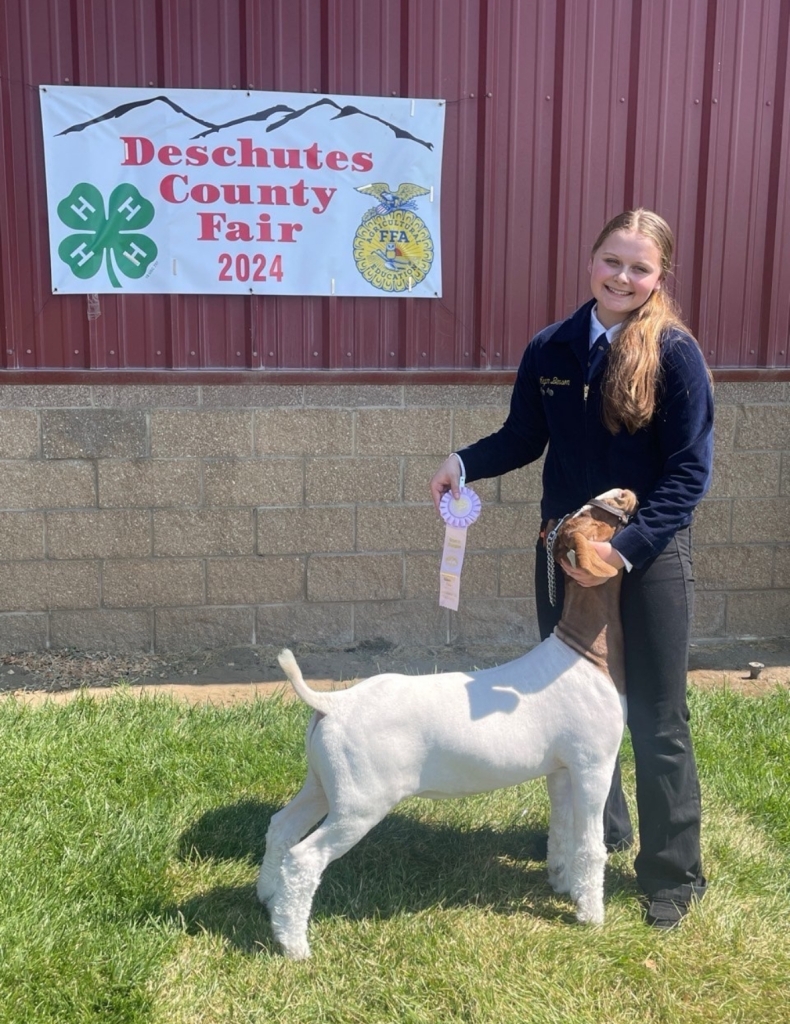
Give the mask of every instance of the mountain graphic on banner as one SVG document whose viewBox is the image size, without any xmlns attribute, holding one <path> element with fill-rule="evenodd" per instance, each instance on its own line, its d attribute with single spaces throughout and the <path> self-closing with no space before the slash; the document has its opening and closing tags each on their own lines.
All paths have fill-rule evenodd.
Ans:
<svg viewBox="0 0 790 1024">
<path fill-rule="evenodd" d="M 58 134 L 63 135 L 82 131 L 94 125 L 107 120 L 117 119 L 135 109 L 159 102 L 164 103 L 177 113 L 205 127 L 206 131 L 201 132 L 191 138 L 202 138 L 225 129 L 244 123 L 265 121 L 276 115 L 283 115 L 275 123 L 267 125 L 265 131 L 270 132 L 279 128 L 317 108 L 329 106 L 337 111 L 331 120 L 352 116 L 361 116 L 378 122 L 393 132 L 396 138 L 412 141 L 433 151 L 434 143 L 418 138 L 403 128 L 350 104 L 341 106 L 329 97 L 324 97 L 298 110 L 283 104 L 278 104 L 255 113 L 220 124 L 215 124 L 196 116 L 163 94 L 155 97 L 124 103 L 88 121 L 70 126 Z"/>
</svg>

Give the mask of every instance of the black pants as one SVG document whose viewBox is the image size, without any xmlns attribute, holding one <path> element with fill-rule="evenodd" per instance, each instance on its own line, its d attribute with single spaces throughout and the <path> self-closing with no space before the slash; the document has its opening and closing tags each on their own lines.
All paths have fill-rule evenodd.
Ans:
<svg viewBox="0 0 790 1024">
<path fill-rule="evenodd" d="M 634 864 L 638 881 L 645 894 L 687 901 L 703 896 L 707 884 L 702 874 L 700 847 L 700 791 L 689 727 L 689 712 L 686 700 L 688 653 L 694 589 L 690 548 L 690 531 L 687 527 L 675 536 L 664 552 L 643 568 L 624 573 L 621 602 L 624 633 L 628 725 L 634 748 L 640 848 Z M 557 606 L 551 607 L 548 598 L 546 550 L 539 540 L 536 550 L 536 596 L 540 635 L 545 639 L 560 619 L 564 589 L 564 573 L 557 567 Z M 618 761 L 604 815 L 604 831 L 607 844 L 614 844 L 631 838 L 632 825 L 622 788 Z"/>
</svg>

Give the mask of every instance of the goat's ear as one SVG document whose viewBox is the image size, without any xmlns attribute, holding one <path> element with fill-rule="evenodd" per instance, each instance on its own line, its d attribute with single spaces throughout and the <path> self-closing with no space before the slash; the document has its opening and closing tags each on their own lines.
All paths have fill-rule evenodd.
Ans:
<svg viewBox="0 0 790 1024">
<path fill-rule="evenodd" d="M 576 553 L 576 566 L 588 572 L 595 576 L 610 578 L 617 575 L 618 570 L 601 559 L 588 539 L 581 532 L 577 532 L 572 535 L 571 543 Z"/>
</svg>

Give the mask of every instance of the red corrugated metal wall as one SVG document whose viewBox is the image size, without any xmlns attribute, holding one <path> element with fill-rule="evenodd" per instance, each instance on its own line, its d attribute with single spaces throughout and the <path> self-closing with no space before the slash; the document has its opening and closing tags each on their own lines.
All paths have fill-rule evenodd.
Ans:
<svg viewBox="0 0 790 1024">
<path fill-rule="evenodd" d="M 530 333 L 573 309 L 587 294 L 586 267 L 590 245 L 607 216 L 636 203 L 657 209 L 675 226 L 679 241 L 676 293 L 713 367 L 789 367 L 790 361 L 790 112 L 788 72 L 790 0 L 251 0 L 4 0 L 0 14 L 0 118 L 4 171 L 0 192 L 0 367 L 10 370 L 246 369 L 343 370 L 497 370 L 516 366 Z M 50 294 L 38 84 L 231 88 L 444 98 L 448 101 L 444 155 L 442 226 L 444 293 L 442 300 L 101 295 L 99 318 L 89 319 L 86 297 Z"/>
</svg>

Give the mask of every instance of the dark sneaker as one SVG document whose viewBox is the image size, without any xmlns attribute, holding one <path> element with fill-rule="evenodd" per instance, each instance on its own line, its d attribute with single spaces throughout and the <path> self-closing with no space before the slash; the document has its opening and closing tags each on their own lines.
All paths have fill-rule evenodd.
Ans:
<svg viewBox="0 0 790 1024">
<path fill-rule="evenodd" d="M 690 905 L 686 902 L 655 898 L 650 901 L 647 912 L 646 923 L 652 927 L 663 930 L 670 930 L 676 928 L 690 909 Z"/>
</svg>

